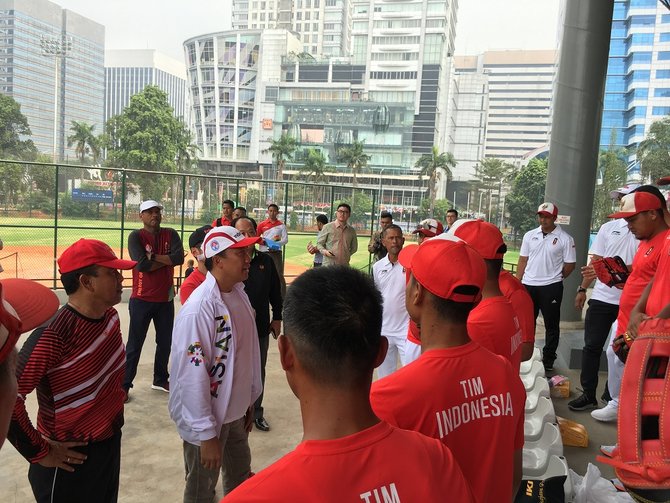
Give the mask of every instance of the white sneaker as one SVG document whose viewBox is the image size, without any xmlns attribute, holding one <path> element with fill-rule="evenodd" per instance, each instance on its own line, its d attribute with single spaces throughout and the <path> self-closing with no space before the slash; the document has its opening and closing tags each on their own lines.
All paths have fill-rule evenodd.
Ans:
<svg viewBox="0 0 670 503">
<path fill-rule="evenodd" d="M 618 413 L 618 404 L 614 405 L 610 401 L 605 407 L 592 411 L 591 414 L 593 418 L 599 421 L 606 422 L 616 422 Z"/>
</svg>

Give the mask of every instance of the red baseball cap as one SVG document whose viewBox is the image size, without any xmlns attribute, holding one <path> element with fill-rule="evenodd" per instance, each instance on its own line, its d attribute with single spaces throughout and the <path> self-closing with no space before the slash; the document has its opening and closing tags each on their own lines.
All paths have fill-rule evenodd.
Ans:
<svg viewBox="0 0 670 503">
<path fill-rule="evenodd" d="M 14 347 L 20 335 L 41 325 L 52 317 L 59 307 L 59 299 L 52 290 L 38 283 L 24 279 L 7 279 L 0 281 L 0 363 L 4 361 Z"/>
<path fill-rule="evenodd" d="M 414 231 L 412 231 L 412 234 L 416 234 L 419 233 L 426 237 L 433 237 L 440 234 L 444 231 L 443 224 L 435 219 L 430 218 L 422 220 Z"/>
<path fill-rule="evenodd" d="M 126 270 L 131 269 L 136 265 L 137 261 L 119 259 L 107 244 L 99 240 L 82 238 L 66 249 L 61 255 L 57 262 L 59 267 L 59 272 L 63 274 L 93 265 L 98 265 L 110 268 Z"/>
<path fill-rule="evenodd" d="M 409 246 L 402 249 L 399 255 L 399 260 L 403 267 L 410 269 L 415 279 L 425 288 L 433 294 L 441 298 L 458 302 L 478 302 L 481 298 L 481 291 L 484 285 L 486 277 L 486 266 L 481 256 L 471 247 L 462 241 L 447 239 L 431 239 L 417 246 Z M 476 294 L 465 294 L 454 291 L 459 287 L 465 286 L 477 288 Z"/>
<path fill-rule="evenodd" d="M 463 219 L 455 222 L 446 234 L 454 236 L 464 241 L 478 252 L 482 258 L 490 260 L 501 259 L 504 257 L 504 252 L 500 252 L 501 247 L 505 245 L 501 231 L 494 225 L 479 219 Z"/>
<path fill-rule="evenodd" d="M 661 203 L 655 195 L 647 192 L 634 192 L 624 196 L 621 200 L 619 211 L 608 216 L 610 218 L 624 218 L 631 217 L 639 213 L 646 211 L 662 209 Z"/>
<path fill-rule="evenodd" d="M 235 228 L 230 226 L 219 226 L 211 229 L 206 235 L 202 247 L 204 252 L 205 258 L 210 258 L 229 248 L 244 248 L 262 241 L 263 237 L 246 237 L 239 231 Z"/>
<path fill-rule="evenodd" d="M 537 214 L 545 214 L 550 216 L 557 217 L 558 215 L 558 207 L 554 204 L 550 202 L 544 202 L 538 207 Z"/>
<path fill-rule="evenodd" d="M 659 185 L 666 185 L 670 184 L 670 176 L 666 176 L 657 180 L 656 184 Z"/>
</svg>

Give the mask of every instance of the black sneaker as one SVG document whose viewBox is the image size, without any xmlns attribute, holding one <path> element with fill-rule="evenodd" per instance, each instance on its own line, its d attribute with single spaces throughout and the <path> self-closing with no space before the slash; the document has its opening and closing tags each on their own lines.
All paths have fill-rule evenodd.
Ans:
<svg viewBox="0 0 670 503">
<path fill-rule="evenodd" d="M 554 370 L 553 361 L 551 361 L 543 360 L 543 365 L 546 373 L 547 372 L 552 371 Z"/>
<path fill-rule="evenodd" d="M 582 395 L 568 403 L 569 408 L 574 411 L 579 411 L 590 410 L 598 408 L 598 403 L 596 399 L 588 397 L 584 392 Z"/>
</svg>

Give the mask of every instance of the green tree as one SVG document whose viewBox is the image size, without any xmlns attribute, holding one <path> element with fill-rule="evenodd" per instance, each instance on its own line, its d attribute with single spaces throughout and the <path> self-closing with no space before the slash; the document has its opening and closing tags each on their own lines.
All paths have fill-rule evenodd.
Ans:
<svg viewBox="0 0 670 503">
<path fill-rule="evenodd" d="M 488 197 L 486 197 L 488 208 L 487 214 L 491 216 L 492 210 L 491 206 L 492 193 L 497 193 L 498 203 L 498 211 L 502 210 L 501 205 L 502 191 L 508 189 L 511 181 L 513 180 L 516 174 L 516 168 L 514 165 L 497 158 L 483 158 L 475 167 L 475 176 L 476 181 L 475 186 L 478 189 L 485 189 L 488 193 Z M 496 217 L 492 219 L 495 223 L 500 220 L 500 213 Z"/>
<path fill-rule="evenodd" d="M 22 163 L 8 162 L 0 163 L 0 192 L 5 208 L 11 205 L 17 205 L 19 194 L 24 191 L 25 187 L 24 180 L 25 172 L 25 168 Z"/>
<path fill-rule="evenodd" d="M 106 123 L 105 144 L 108 150 L 108 161 L 111 166 L 150 171 L 159 171 L 171 173 L 185 170 L 185 165 L 193 165 L 198 159 L 194 157 L 195 149 L 190 143 L 191 137 L 182 121 L 174 117 L 173 109 L 169 104 L 166 93 L 155 86 L 147 86 L 144 90 L 132 97 L 129 104 L 119 116 L 113 117 Z M 142 198 L 161 200 L 166 197 L 171 181 L 164 175 L 131 173 L 128 180 L 137 184 L 142 192 Z"/>
<path fill-rule="evenodd" d="M 67 144 L 69 148 L 75 145 L 75 151 L 80 160 L 80 164 L 84 165 L 87 155 L 91 154 L 92 158 L 92 163 L 96 164 L 100 156 L 100 140 L 94 133 L 95 126 L 84 122 L 73 121 L 70 130 L 72 133 L 67 139 Z"/>
<path fill-rule="evenodd" d="M 346 147 L 340 148 L 337 154 L 339 161 L 346 164 L 348 169 L 351 171 L 353 178 L 353 186 L 358 187 L 357 176 L 362 168 L 366 167 L 371 157 L 364 152 L 364 142 L 354 140 L 352 144 Z"/>
<path fill-rule="evenodd" d="M 307 150 L 303 165 L 299 167 L 299 171 L 304 175 L 305 181 L 317 183 L 324 180 L 325 176 L 326 160 L 325 156 L 320 150 L 313 148 L 306 149 Z"/>
<path fill-rule="evenodd" d="M 446 214 L 447 210 L 453 207 L 452 203 L 446 199 L 436 199 L 434 202 L 434 212 L 437 216 L 437 220 L 441 221 L 444 225 L 445 221 L 444 221 Z M 422 199 L 417 213 L 417 217 L 421 220 L 428 218 L 430 218 L 430 199 Z"/>
<path fill-rule="evenodd" d="M 594 192 L 594 198 L 592 218 L 592 228 L 597 229 L 608 220 L 607 216 L 612 213 L 613 207 L 613 202 L 609 192 L 622 186 L 626 183 L 627 175 L 627 164 L 626 160 L 628 156 L 627 150 L 623 148 L 616 148 L 616 130 L 613 129 L 609 148 L 600 152 L 598 174 L 599 172 L 599 182 L 596 186 Z"/>
<path fill-rule="evenodd" d="M 287 133 L 283 133 L 278 140 L 272 140 L 271 146 L 262 152 L 267 153 L 271 153 L 274 160 L 277 166 L 277 181 L 283 181 L 283 172 L 287 161 L 291 161 L 295 152 L 298 147 L 298 141 Z"/>
<path fill-rule="evenodd" d="M 8 159 L 19 159 L 30 160 L 38 153 L 31 139 L 22 140 L 21 137 L 26 137 L 31 135 L 31 131 L 26 116 L 21 113 L 21 106 L 11 97 L 0 93 L 0 157 Z"/>
<path fill-rule="evenodd" d="M 349 204 L 352 208 L 352 212 L 349 219 L 349 224 L 357 224 L 355 223 L 363 224 L 369 221 L 372 208 L 372 199 L 368 194 L 360 190 L 353 190 L 353 197 L 348 198 L 335 202 L 334 209 L 342 202 Z"/>
<path fill-rule="evenodd" d="M 437 183 L 441 176 L 441 173 L 444 172 L 447 178 L 448 183 L 452 177 L 451 167 L 456 167 L 456 162 L 453 156 L 450 152 L 446 152 L 440 153 L 438 147 L 433 146 L 431 154 L 424 154 L 415 162 L 415 167 L 420 169 L 419 176 L 420 181 L 424 177 L 428 177 L 430 208 L 430 217 L 434 216 L 434 208 L 436 195 Z"/>
<path fill-rule="evenodd" d="M 637 159 L 640 164 L 640 173 L 644 180 L 653 181 L 668 174 L 668 168 L 670 165 L 670 117 L 666 117 L 661 120 L 654 122 L 650 127 L 645 140 L 639 143 L 636 155 Z"/>
<path fill-rule="evenodd" d="M 548 166 L 548 160 L 532 159 L 525 168 L 521 169 L 515 178 L 513 183 L 511 192 L 507 195 L 506 203 L 510 213 L 509 223 L 518 233 L 524 233 L 538 225 L 536 215 L 537 207 L 543 202 L 546 185 Z"/>
</svg>

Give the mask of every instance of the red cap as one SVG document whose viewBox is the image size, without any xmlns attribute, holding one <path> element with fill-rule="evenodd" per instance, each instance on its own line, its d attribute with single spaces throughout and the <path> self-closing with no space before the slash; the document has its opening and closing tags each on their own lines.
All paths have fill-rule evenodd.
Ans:
<svg viewBox="0 0 670 503">
<path fill-rule="evenodd" d="M 477 251 L 482 257 L 489 260 L 502 259 L 505 253 L 498 251 L 505 245 L 501 231 L 494 225 L 483 220 L 463 219 L 455 222 L 453 226 L 449 229 L 448 234 L 456 237 L 464 241 Z"/>
<path fill-rule="evenodd" d="M 229 226 L 219 226 L 211 229 L 206 235 L 202 247 L 206 258 L 210 258 L 229 248 L 244 248 L 262 241 L 263 237 L 246 237 L 239 231 L 233 227 Z"/>
<path fill-rule="evenodd" d="M 559 216 L 558 215 L 558 208 L 555 204 L 548 202 L 544 202 L 546 203 L 543 203 L 538 207 L 537 214 L 543 214 L 555 217 Z"/>
<path fill-rule="evenodd" d="M 666 185 L 670 184 L 670 176 L 665 176 L 667 177 L 663 177 L 657 180 L 656 184 L 659 185 Z"/>
<path fill-rule="evenodd" d="M 119 259 L 107 244 L 99 240 L 82 238 L 66 249 L 61 255 L 57 262 L 59 267 L 59 272 L 63 274 L 93 265 L 98 265 L 110 268 L 127 270 L 132 268 L 136 265 L 136 261 Z"/>
<path fill-rule="evenodd" d="M 412 274 L 417 281 L 431 293 L 441 298 L 458 302 L 478 302 L 481 298 L 481 291 L 484 285 L 486 277 L 486 266 L 481 256 L 472 248 L 462 241 L 454 241 L 448 239 L 432 239 L 417 246 L 409 246 L 402 249 L 399 255 L 399 262 L 406 268 L 411 269 Z M 469 286 L 477 288 L 476 294 L 466 294 L 455 292 L 457 287 Z"/>
<path fill-rule="evenodd" d="M 415 234 L 419 233 L 426 237 L 433 237 L 443 232 L 443 224 L 435 219 L 429 218 L 421 221 L 417 227 L 411 234 Z"/>
<path fill-rule="evenodd" d="M 0 306 L 0 363 L 4 361 L 14 347 L 21 333 L 32 330 L 51 318 L 59 307 L 59 301 L 54 292 L 48 288 L 35 282 L 23 279 L 8 279 L 0 281 L 0 295 L 1 299 Z"/>
<path fill-rule="evenodd" d="M 662 208 L 660 200 L 653 194 L 646 192 L 634 192 L 624 196 L 621 200 L 619 211 L 608 216 L 610 218 L 625 218 L 633 216 L 644 211 L 657 210 Z"/>
</svg>

